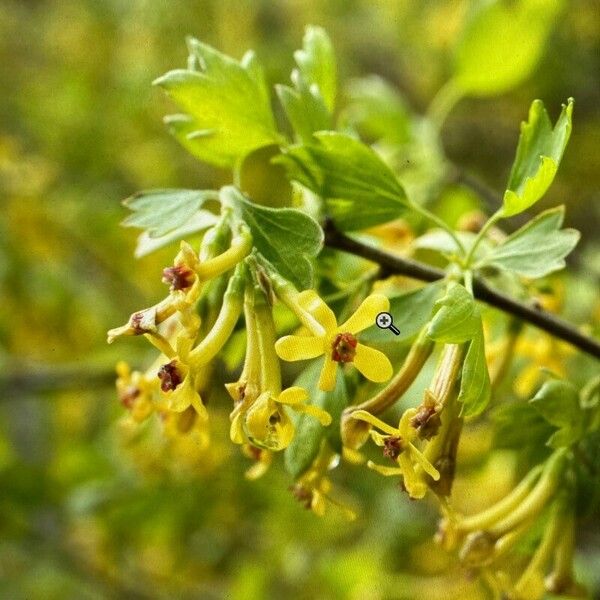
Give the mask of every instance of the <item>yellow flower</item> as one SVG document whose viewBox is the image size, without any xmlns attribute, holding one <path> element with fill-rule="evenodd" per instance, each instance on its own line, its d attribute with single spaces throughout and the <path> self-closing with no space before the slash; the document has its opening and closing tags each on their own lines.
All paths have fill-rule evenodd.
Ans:
<svg viewBox="0 0 600 600">
<path fill-rule="evenodd" d="M 352 522 L 356 517 L 356 513 L 350 508 L 332 496 L 332 484 L 326 473 L 337 466 L 339 457 L 324 443 L 312 465 L 301 476 L 290 489 L 295 497 L 306 509 L 310 510 L 318 516 L 323 516 L 330 505 L 339 510 L 346 519 Z"/>
<path fill-rule="evenodd" d="M 273 459 L 273 453 L 268 450 L 262 449 L 247 443 L 242 446 L 242 450 L 245 456 L 255 461 L 254 464 L 246 470 L 245 475 L 247 479 L 252 481 L 260 478 L 268 471 Z"/>
<path fill-rule="evenodd" d="M 129 365 L 123 361 L 117 364 L 116 369 L 118 377 L 116 382 L 117 394 L 123 406 L 129 410 L 133 419 L 138 423 L 143 421 L 154 412 L 155 408 L 152 398 L 158 387 L 157 383 L 145 373 L 138 371 L 132 371 Z"/>
<path fill-rule="evenodd" d="M 410 421 L 418 413 L 417 409 L 408 409 L 401 417 L 398 428 L 394 428 L 362 409 L 351 414 L 352 418 L 367 422 L 388 435 L 384 435 L 373 430 L 369 433 L 376 444 L 384 448 L 384 454 L 398 464 L 398 467 L 388 467 L 376 464 L 371 461 L 367 463 L 368 467 L 386 476 L 402 475 L 405 488 L 411 498 L 423 498 L 427 490 L 427 485 L 423 478 L 415 469 L 415 465 L 419 465 L 435 481 L 439 480 L 441 474 L 416 447 L 412 442 L 417 436 L 417 431 L 411 426 Z"/>
<path fill-rule="evenodd" d="M 328 426 L 331 422 L 331 416 L 325 411 L 315 406 L 306 404 L 308 393 L 301 387 L 292 387 L 282 391 L 276 398 L 270 392 L 262 392 L 248 409 L 244 417 L 243 426 L 244 433 L 252 444 L 260 448 L 276 451 L 286 448 L 292 440 L 294 435 L 294 426 L 285 409 L 286 405 L 297 412 L 305 413 L 319 420 L 323 426 Z"/>
<path fill-rule="evenodd" d="M 368 379 L 375 382 L 386 382 L 393 374 L 391 363 L 382 352 L 359 343 L 355 335 L 373 324 L 378 313 L 389 310 L 389 301 L 384 295 L 374 294 L 367 297 L 352 316 L 346 322 L 339 326 L 333 312 L 317 294 L 313 289 L 298 293 L 297 302 L 318 321 L 324 330 L 322 335 L 301 336 L 293 335 L 285 336 L 277 341 L 275 348 L 278 355 L 282 360 L 291 361 L 309 359 L 324 355 L 325 359 L 319 382 L 319 388 L 324 391 L 332 391 L 335 386 L 337 364 L 351 362 Z"/>
</svg>

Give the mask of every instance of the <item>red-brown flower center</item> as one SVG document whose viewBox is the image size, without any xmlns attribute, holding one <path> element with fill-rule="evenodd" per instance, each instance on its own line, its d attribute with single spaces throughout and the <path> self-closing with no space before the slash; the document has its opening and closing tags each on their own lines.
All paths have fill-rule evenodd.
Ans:
<svg viewBox="0 0 600 600">
<path fill-rule="evenodd" d="M 384 439 L 383 455 L 388 458 L 392 460 L 396 460 L 401 453 L 403 452 L 404 448 L 404 442 L 401 437 L 395 436 L 389 436 Z"/>
<path fill-rule="evenodd" d="M 332 344 L 332 353 L 331 357 L 333 361 L 344 363 L 353 362 L 356 353 L 356 349 L 358 341 L 354 335 L 350 333 L 340 333 L 335 338 Z"/>
<path fill-rule="evenodd" d="M 133 407 L 136 398 L 140 395 L 141 391 L 137 386 L 133 385 L 129 386 L 119 394 L 120 401 L 125 408 L 130 409 Z"/>
<path fill-rule="evenodd" d="M 168 267 L 163 270 L 163 276 L 162 281 L 170 286 L 171 291 L 183 290 L 189 288 L 193 283 L 193 271 L 189 269 L 184 265 L 180 265 L 178 266 Z"/>
<path fill-rule="evenodd" d="M 164 392 L 172 391 L 183 381 L 182 377 L 176 365 L 176 361 L 174 360 L 169 363 L 162 365 L 158 371 L 158 377 L 161 381 L 161 390 Z"/>
</svg>

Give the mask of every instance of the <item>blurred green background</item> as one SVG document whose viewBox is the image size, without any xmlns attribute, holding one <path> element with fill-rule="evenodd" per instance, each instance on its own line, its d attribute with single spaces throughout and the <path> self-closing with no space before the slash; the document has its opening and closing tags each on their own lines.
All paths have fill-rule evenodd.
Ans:
<svg viewBox="0 0 600 600">
<path fill-rule="evenodd" d="M 479 592 L 430 541 L 436 522 L 435 507 L 408 502 L 396 485 L 358 467 L 347 467 L 336 480 L 360 510 L 359 520 L 350 524 L 334 513 L 320 520 L 294 502 L 287 490 L 290 481 L 279 464 L 254 484 L 242 478 L 248 463 L 227 441 L 228 404 L 215 399 L 213 445 L 201 455 L 184 445 L 163 443 L 153 431 L 142 439 L 120 419 L 124 412 L 113 392 L 113 364 L 121 357 L 141 366 L 150 354 L 139 339 L 105 346 L 105 330 L 124 322 L 133 310 L 154 303 L 164 292 L 159 272 L 172 258 L 168 249 L 136 262 L 133 257 L 136 233 L 118 227 L 125 213 L 119 201 L 137 190 L 161 187 L 215 187 L 229 181 L 229 174 L 196 162 L 165 131 L 161 121 L 171 105 L 150 83 L 155 77 L 186 62 L 185 36 L 190 34 L 239 59 L 247 48 L 255 48 L 272 83 L 287 81 L 306 24 L 325 26 L 338 53 L 340 80 L 376 72 L 394 84 L 414 110 L 423 111 L 450 73 L 450 51 L 470 3 L 465 1 L 269 0 L 3 0 L 0 10 L 0 365 L 0 598 L 235 598 L 475 598 Z M 576 98 L 574 134 L 557 179 L 544 204 L 568 203 L 567 224 L 581 230 L 584 238 L 571 262 L 574 272 L 566 297 L 571 316 L 578 318 L 578 275 L 597 288 L 600 275 L 600 161 L 600 24 L 595 0 L 574 0 L 566 3 L 539 66 L 525 84 L 497 98 L 463 100 L 452 112 L 443 134 L 449 158 L 494 188 L 502 189 L 511 165 L 520 125 L 533 98 L 543 98 L 554 119 L 567 96 Z M 500 453 L 479 473 L 477 481 L 502 486 L 512 458 Z M 579 566 L 590 582 L 599 562 L 591 549 Z M 590 533 L 583 543 L 592 548 L 599 540 Z"/>
</svg>

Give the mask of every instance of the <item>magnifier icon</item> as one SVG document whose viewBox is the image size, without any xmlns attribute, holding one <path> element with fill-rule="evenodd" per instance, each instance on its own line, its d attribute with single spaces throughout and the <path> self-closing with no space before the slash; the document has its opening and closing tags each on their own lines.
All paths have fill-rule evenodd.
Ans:
<svg viewBox="0 0 600 600">
<path fill-rule="evenodd" d="M 400 331 L 393 323 L 393 318 L 391 314 L 387 312 L 381 312 L 376 316 L 375 322 L 378 327 L 382 329 L 388 329 L 396 335 L 400 335 Z"/>
</svg>

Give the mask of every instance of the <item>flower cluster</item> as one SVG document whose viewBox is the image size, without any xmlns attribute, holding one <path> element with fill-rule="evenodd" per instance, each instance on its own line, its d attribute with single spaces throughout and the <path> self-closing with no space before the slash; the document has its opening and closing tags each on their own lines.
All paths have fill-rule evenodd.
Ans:
<svg viewBox="0 0 600 600">
<path fill-rule="evenodd" d="M 369 295 L 348 320 L 339 326 L 333 312 L 314 290 L 299 291 L 252 253 L 253 241 L 248 229 L 224 207 L 221 220 L 205 234 L 198 254 L 188 243 L 183 242 L 172 266 L 163 270 L 163 282 L 169 286 L 169 294 L 154 306 L 134 313 L 124 326 L 108 331 L 109 343 L 121 336 L 142 335 L 160 351 L 160 356 L 146 373 L 132 372 L 124 365 L 119 366 L 117 386 L 120 398 L 138 423 L 156 411 L 167 428 L 183 433 L 201 428 L 207 434 L 208 413 L 201 394 L 209 385 L 214 360 L 230 337 L 243 313 L 246 333 L 246 350 L 243 368 L 238 380 L 225 386 L 234 403 L 229 437 L 255 462 L 247 474 L 251 479 L 259 476 L 271 465 L 272 453 L 285 449 L 294 440 L 295 428 L 289 411 L 306 414 L 327 427 L 332 418 L 326 411 L 310 403 L 309 392 L 298 386 L 283 388 L 279 359 L 298 360 L 325 356 L 318 387 L 326 392 L 335 387 L 337 367 L 352 363 L 368 380 L 382 382 L 392 376 L 392 366 L 384 354 L 359 342 L 356 334 L 374 323 L 377 313 L 390 308 L 387 298 L 378 294 Z M 298 335 L 287 335 L 278 340 L 273 319 L 273 303 L 278 299 L 290 308 L 304 326 Z"/>
</svg>

